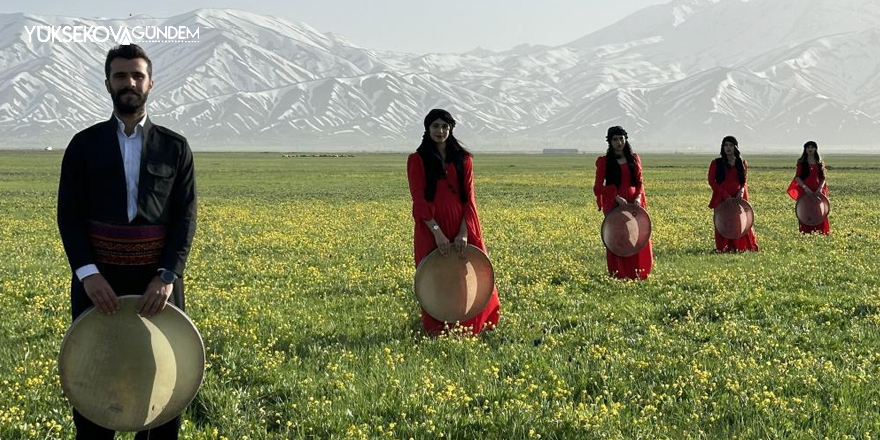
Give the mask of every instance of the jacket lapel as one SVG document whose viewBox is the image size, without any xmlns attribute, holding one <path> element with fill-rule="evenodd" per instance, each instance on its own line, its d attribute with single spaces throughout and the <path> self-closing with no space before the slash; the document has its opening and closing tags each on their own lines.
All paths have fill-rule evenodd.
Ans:
<svg viewBox="0 0 880 440">
<path fill-rule="evenodd" d="M 119 141 L 117 132 L 118 128 L 118 122 L 115 116 L 111 114 L 109 121 L 104 126 L 102 137 L 109 140 L 104 144 L 108 150 L 103 152 L 108 159 L 113 164 L 112 168 L 114 171 L 113 183 L 111 193 L 115 195 L 113 203 L 122 211 L 118 214 L 120 219 L 127 219 L 127 191 L 124 162 Z"/>
<path fill-rule="evenodd" d="M 147 158 L 155 154 L 155 150 L 157 147 L 154 141 L 156 136 L 152 136 L 154 128 L 148 116 L 144 124 L 143 129 L 140 168 L 140 178 L 138 183 L 137 212 L 136 217 L 143 217 L 144 212 L 143 210 L 144 202 L 143 204 L 144 197 L 151 191 L 145 187 L 146 183 L 152 180 L 146 177 L 147 173 Z"/>
</svg>

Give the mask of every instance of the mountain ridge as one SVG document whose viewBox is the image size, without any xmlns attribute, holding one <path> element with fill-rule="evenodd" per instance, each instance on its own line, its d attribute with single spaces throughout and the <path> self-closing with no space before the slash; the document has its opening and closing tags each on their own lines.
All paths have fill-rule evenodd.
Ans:
<svg viewBox="0 0 880 440">
<path fill-rule="evenodd" d="M 446 107 L 461 121 L 456 133 L 477 150 L 523 151 L 563 145 L 593 150 L 601 147 L 607 125 L 625 125 L 636 143 L 650 149 L 678 150 L 683 145 L 715 145 L 726 133 L 763 146 L 801 145 L 808 137 L 824 145 L 872 146 L 880 120 L 880 57 L 874 53 L 880 38 L 880 8 L 869 0 L 677 0 L 643 9 L 607 27 L 560 46 L 520 45 L 505 51 L 472 50 L 462 54 L 414 54 L 366 49 L 336 33 L 323 33 L 304 23 L 237 10 L 199 9 L 167 18 L 89 19 L 15 13 L 0 15 L 0 147 L 33 146 L 63 147 L 76 131 L 108 118 L 112 109 L 103 84 L 103 58 L 111 44 L 29 42 L 23 26 L 50 25 L 120 26 L 124 25 L 199 26 L 199 43 L 144 43 L 153 61 L 155 85 L 148 109 L 152 119 L 187 136 L 196 149 L 365 150 L 410 150 L 422 135 L 421 118 L 430 108 Z M 815 23 L 822 14 L 829 22 Z M 760 28 L 775 21 L 773 29 Z"/>
</svg>

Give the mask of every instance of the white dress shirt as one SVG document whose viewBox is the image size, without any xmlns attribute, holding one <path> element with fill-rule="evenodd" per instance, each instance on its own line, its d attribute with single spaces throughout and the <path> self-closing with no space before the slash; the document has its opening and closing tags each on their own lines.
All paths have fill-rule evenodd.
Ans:
<svg viewBox="0 0 880 440">
<path fill-rule="evenodd" d="M 127 213 L 128 221 L 131 222 L 135 217 L 137 213 L 138 186 L 140 174 L 142 149 L 144 135 L 143 131 L 146 118 L 146 113 L 137 123 L 131 136 L 125 134 L 125 124 L 114 112 L 114 116 L 117 120 L 117 135 L 124 167 L 127 199 Z M 90 264 L 79 268 L 75 271 L 77 276 L 81 281 L 86 277 L 95 274 L 99 272 L 95 264 Z"/>
<path fill-rule="evenodd" d="M 137 123 L 131 136 L 125 134 L 125 124 L 117 117 L 118 126 L 117 133 L 123 161 L 126 180 L 127 198 L 127 212 L 129 223 L 135 218 L 137 211 L 138 187 L 141 165 L 141 159 L 144 135 L 143 130 L 146 119 L 145 114 Z"/>
</svg>

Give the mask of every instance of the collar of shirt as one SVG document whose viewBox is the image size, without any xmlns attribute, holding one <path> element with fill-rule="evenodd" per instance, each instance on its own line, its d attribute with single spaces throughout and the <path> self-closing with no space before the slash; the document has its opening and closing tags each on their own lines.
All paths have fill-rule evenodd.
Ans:
<svg viewBox="0 0 880 440">
<path fill-rule="evenodd" d="M 147 117 L 146 112 L 144 115 L 137 123 L 135 127 L 134 131 L 131 136 L 125 135 L 125 124 L 115 113 L 113 114 L 117 121 L 117 130 L 120 135 L 126 138 L 131 138 L 138 135 L 143 132 L 144 127 Z"/>
</svg>

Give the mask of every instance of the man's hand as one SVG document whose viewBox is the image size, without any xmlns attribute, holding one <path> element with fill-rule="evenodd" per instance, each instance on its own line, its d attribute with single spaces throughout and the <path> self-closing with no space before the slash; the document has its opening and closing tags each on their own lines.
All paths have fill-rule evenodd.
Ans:
<svg viewBox="0 0 880 440">
<path fill-rule="evenodd" d="M 166 304 L 173 291 L 173 284 L 165 284 L 158 276 L 154 276 L 139 300 L 137 307 L 138 313 L 143 317 L 149 318 L 164 310 Z"/>
<path fill-rule="evenodd" d="M 86 294 L 98 310 L 105 314 L 112 314 L 119 310 L 119 302 L 117 297 L 112 288 L 103 276 L 99 273 L 94 274 L 86 277 L 82 281 Z"/>
</svg>

